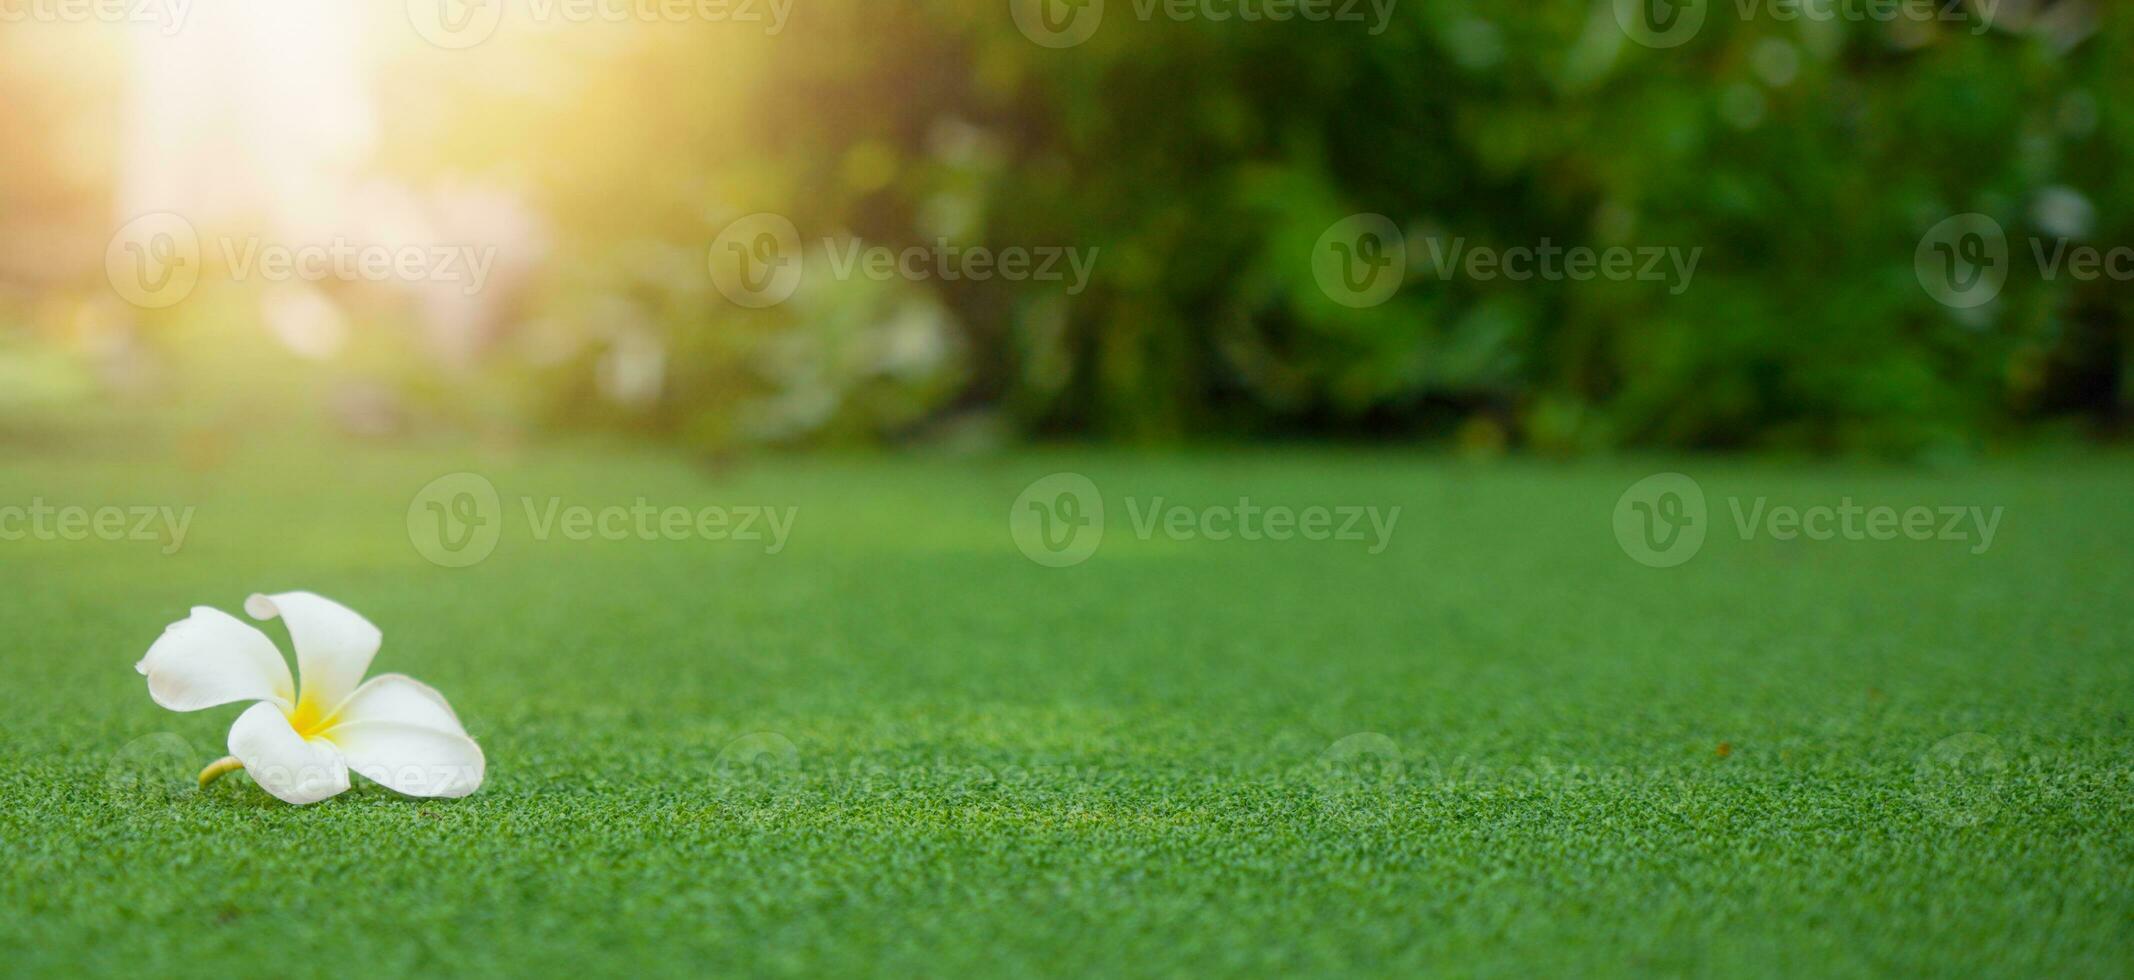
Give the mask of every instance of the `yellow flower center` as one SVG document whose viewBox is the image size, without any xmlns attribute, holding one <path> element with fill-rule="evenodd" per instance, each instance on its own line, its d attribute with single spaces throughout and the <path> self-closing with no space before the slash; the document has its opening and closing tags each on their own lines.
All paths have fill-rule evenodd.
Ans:
<svg viewBox="0 0 2134 980">
<path fill-rule="evenodd" d="M 317 702 L 308 696 L 302 696 L 288 717 L 291 725 L 300 736 L 308 740 L 334 725 L 337 719 L 319 708 Z"/>
</svg>

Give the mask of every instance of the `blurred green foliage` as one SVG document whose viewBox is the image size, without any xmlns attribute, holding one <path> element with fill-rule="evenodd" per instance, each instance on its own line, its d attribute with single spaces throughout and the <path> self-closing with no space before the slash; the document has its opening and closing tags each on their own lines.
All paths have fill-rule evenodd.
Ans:
<svg viewBox="0 0 2134 980">
<path fill-rule="evenodd" d="M 2133 141 L 2130 23 L 2109 5 L 2000 0 L 1989 31 L 1970 7 L 1954 23 L 1788 18 L 1749 0 L 1710 3 L 1703 29 L 1684 46 L 1657 50 L 1629 40 L 1610 3 L 1558 0 L 1512 8 L 1452 0 L 1396 0 L 1379 32 L 1368 4 L 1361 23 L 1182 19 L 1117 0 L 1086 44 L 1048 49 L 1020 33 L 1004 0 L 821 1 L 799 4 L 781 34 L 729 23 L 617 32 L 553 31 L 544 44 L 470 63 L 456 51 L 411 55 L 378 82 L 394 136 L 387 163 L 403 173 L 480 172 L 525 188 L 553 224 L 555 248 L 516 341 L 488 366 L 545 424 L 635 430 L 703 449 L 924 440 L 974 432 L 1152 441 L 1252 437 L 1432 438 L 1569 453 L 1629 446 L 1936 455 L 2062 432 L 2115 435 L 2134 409 L 2134 293 L 2122 282 L 2041 277 L 2027 245 L 2032 236 L 2134 246 L 2134 188 L 2119 166 Z M 790 303 L 741 308 L 712 288 L 706 247 L 729 221 L 765 211 L 790 217 L 821 264 L 822 242 L 1097 249 L 1090 288 L 1073 296 L 1057 283 L 811 276 Z M 1703 250 L 1692 283 L 1443 278 L 1430 266 L 1430 242 L 1478 247 L 1653 246 Z M 1912 270 L 1921 236 L 1945 217 L 1975 210 L 2008 229 L 2014 272 L 1998 301 L 1972 311 L 1937 305 Z M 1328 227 L 1355 213 L 1384 214 L 1407 233 L 1407 282 L 1389 303 L 1359 310 L 1334 302 L 1312 277 L 1311 250 Z M 410 390 L 457 390 L 433 378 Z"/>
<path fill-rule="evenodd" d="M 1199 435 L 1441 435 L 1562 452 L 1623 445 L 1913 453 L 1973 447 L 2057 418 L 2110 427 L 2128 411 L 2129 291 L 2121 282 L 2042 281 L 2023 247 L 2049 201 L 2075 202 L 2083 241 L 2134 244 L 2128 158 L 2129 24 L 2114 15 L 2004 3 L 1990 32 L 1973 19 L 1947 24 L 1782 20 L 1721 3 L 1691 43 L 1664 51 L 1629 42 L 1608 5 L 1400 2 L 1380 35 L 1361 24 L 1144 19 L 1121 0 L 1086 44 L 1049 50 L 1020 35 L 997 0 L 886 5 L 838 0 L 801 10 L 787 36 L 764 41 L 756 70 L 736 73 L 677 38 L 611 81 L 669 124 L 613 123 L 579 167 L 656 159 L 654 202 L 618 215 L 602 180 L 559 179 L 564 213 L 580 221 L 586 290 L 632 297 L 674 346 L 683 380 L 645 423 L 714 442 L 736 438 L 737 398 L 805 415 L 777 438 L 885 436 L 940 412 L 997 407 L 1015 432 L 1162 439 Z M 1094 285 L 1079 297 L 1043 283 L 926 282 L 764 311 L 737 309 L 705 286 L 696 249 L 648 262 L 649 241 L 703 243 L 728 218 L 764 210 L 790 215 L 806 236 L 834 232 L 898 246 L 948 237 L 995 247 L 1066 244 L 1102 249 Z M 1434 236 L 1501 248 L 1541 243 L 1703 248 L 1693 287 L 1673 296 L 1665 283 L 1439 280 L 1417 245 Z M 954 340 L 933 384 L 857 369 L 796 376 L 764 344 L 796 332 L 827 348 L 856 342 L 854 322 L 894 323 L 915 292 Z M 1944 216 L 1985 212 L 2010 229 L 2017 269 L 1998 303 L 1952 312 L 1929 299 L 1912 270 L 1919 237 Z M 1409 282 L 1390 303 L 1363 310 L 1335 304 L 1314 283 L 1308 255 L 1323 230 L 1355 212 L 1385 213 L 1410 233 Z M 689 124 L 735 113 L 746 137 Z"/>
</svg>

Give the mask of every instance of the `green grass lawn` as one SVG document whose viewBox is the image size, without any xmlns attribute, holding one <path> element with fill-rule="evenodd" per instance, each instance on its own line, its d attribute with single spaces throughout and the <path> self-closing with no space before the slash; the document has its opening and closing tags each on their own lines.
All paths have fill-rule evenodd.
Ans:
<svg viewBox="0 0 2134 980">
<path fill-rule="evenodd" d="M 1740 462 L 1472 463 L 1388 451 L 1052 452 L 1009 457 L 776 459 L 717 469 L 624 450 L 385 450 L 327 440 L 292 448 L 11 450 L 0 464 L 0 503 L 196 507 L 182 549 L 141 541 L 1 541 L 0 948 L 8 972 L 234 975 L 444 970 L 530 975 L 644 967 L 657 974 L 1815 974 L 2123 975 L 2134 971 L 2134 616 L 2134 459 L 2088 456 L 1948 470 Z M 305 809 L 275 802 L 242 775 L 192 790 L 240 707 L 180 715 L 155 706 L 131 666 L 166 625 L 199 603 L 237 612 L 248 593 L 297 589 L 341 599 L 385 630 L 375 670 L 408 672 L 442 689 L 488 754 L 488 783 L 466 801 L 411 801 L 371 785 Z M 1989 549 L 1967 541 L 1742 539 L 1726 501 L 1772 505 L 1972 505 L 2005 510 Z M 741 541 L 532 539 L 524 498 L 570 506 L 797 507 L 784 549 Z M 1403 508 L 1388 542 L 1183 539 L 1134 526 L 1155 501 L 1200 507 L 1254 505 Z M 1694 475 L 1710 502 L 1707 542 L 1687 565 L 1647 568 L 1618 547 L 1611 516 L 1627 486 L 1669 468 Z M 1025 558 L 1008 531 L 1010 505 L 1031 481 L 1060 470 L 1093 479 L 1108 510 L 1102 546 L 1082 565 L 1050 569 Z M 502 494 L 501 543 L 465 569 L 432 565 L 411 542 L 408 509 L 423 485 L 453 471 L 478 471 Z"/>
</svg>

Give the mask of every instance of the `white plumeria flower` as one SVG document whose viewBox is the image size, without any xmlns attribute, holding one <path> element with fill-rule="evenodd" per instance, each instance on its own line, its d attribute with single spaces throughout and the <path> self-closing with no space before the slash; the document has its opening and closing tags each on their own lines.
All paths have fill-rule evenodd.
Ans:
<svg viewBox="0 0 2134 980">
<path fill-rule="evenodd" d="M 201 775 L 202 785 L 242 766 L 267 793 L 299 806 L 326 799 L 348 790 L 350 769 L 401 794 L 419 797 L 463 797 L 477 790 L 484 775 L 485 758 L 441 694 L 404 674 L 387 674 L 362 682 L 383 638 L 378 628 L 347 607 L 308 592 L 249 597 L 243 608 L 256 620 L 284 619 L 291 634 L 302 684 L 300 692 L 278 647 L 259 629 L 212 607 L 195 607 L 188 619 L 171 624 L 137 665 L 155 702 L 169 709 L 189 712 L 240 701 L 257 701 L 234 722 L 227 741 L 231 757 L 212 764 Z"/>
</svg>

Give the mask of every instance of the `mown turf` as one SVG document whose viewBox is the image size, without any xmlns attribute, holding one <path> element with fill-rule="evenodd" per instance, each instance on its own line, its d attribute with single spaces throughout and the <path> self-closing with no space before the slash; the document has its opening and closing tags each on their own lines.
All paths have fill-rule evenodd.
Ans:
<svg viewBox="0 0 2134 980">
<path fill-rule="evenodd" d="M 772 460 L 719 470 L 622 450 L 369 448 L 326 440 L 290 447 L 13 450 L 0 464 L 0 502 L 197 506 L 183 550 L 136 542 L 1 542 L 0 953 L 10 974 L 324 975 L 341 972 L 1217 975 L 1294 974 L 2119 975 L 2134 965 L 2133 622 L 2134 465 L 2124 458 L 2053 460 L 1946 471 L 1748 463 L 1472 464 L 1393 452 L 1048 453 L 999 458 Z M 199 602 L 235 611 L 247 593 L 304 588 L 345 600 L 386 632 L 377 669 L 413 673 L 447 692 L 490 758 L 488 785 L 465 802 L 418 802 L 371 787 L 308 809 L 280 805 L 240 775 L 197 793 L 185 781 L 217 754 L 236 707 L 180 716 L 154 706 L 131 665 L 167 622 Z M 799 507 L 790 544 L 529 541 L 520 496 L 578 504 Z M 1725 500 L 2004 507 L 1985 554 L 1962 542 L 1740 540 Z M 1402 506 L 1389 548 L 1354 542 L 1186 541 L 1136 536 L 1126 500 L 1213 504 Z M 1092 477 L 1110 509 L 1104 545 L 1085 565 L 1053 570 L 1024 559 L 1007 532 L 1009 505 L 1031 480 L 1064 469 Z M 1712 500 L 1710 539 L 1689 565 L 1655 570 L 1617 546 L 1610 516 L 1625 487 L 1662 468 L 1693 474 Z M 478 470 L 503 492 L 507 526 L 495 555 L 465 570 L 430 565 L 409 542 L 407 507 L 434 476 Z"/>
</svg>

